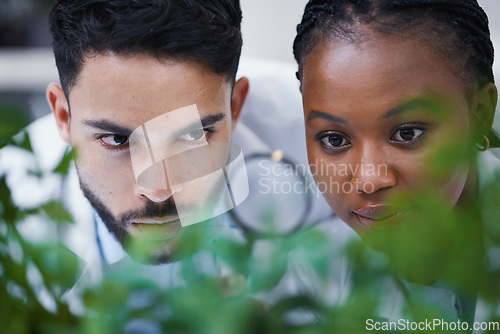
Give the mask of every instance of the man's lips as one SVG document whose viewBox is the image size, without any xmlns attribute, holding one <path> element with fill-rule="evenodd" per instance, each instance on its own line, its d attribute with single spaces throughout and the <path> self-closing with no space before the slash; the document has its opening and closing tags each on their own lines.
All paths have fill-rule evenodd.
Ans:
<svg viewBox="0 0 500 334">
<path fill-rule="evenodd" d="M 389 223 L 396 223 L 402 220 L 406 216 L 410 209 L 405 210 L 388 205 L 380 204 L 369 204 L 360 208 L 353 210 L 353 213 L 362 224 L 367 225 L 371 225 L 378 222 Z"/>
<path fill-rule="evenodd" d="M 146 225 L 157 225 L 166 224 L 178 221 L 180 217 L 176 216 L 170 216 L 168 217 L 158 217 L 142 219 L 136 219 L 131 222 L 131 225 L 143 224 Z"/>
<path fill-rule="evenodd" d="M 147 235 L 156 239 L 166 241 L 172 239 L 176 236 L 178 232 L 181 227 L 180 220 L 178 216 L 170 216 L 168 217 L 159 217 L 143 219 L 136 219 L 132 221 L 129 225 L 128 230 L 132 236 Z"/>
</svg>

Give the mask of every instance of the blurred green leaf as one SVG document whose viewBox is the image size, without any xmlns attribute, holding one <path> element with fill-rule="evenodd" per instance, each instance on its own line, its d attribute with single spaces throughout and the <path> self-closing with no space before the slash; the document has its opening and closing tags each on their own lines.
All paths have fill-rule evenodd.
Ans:
<svg viewBox="0 0 500 334">
<path fill-rule="evenodd" d="M 23 109 L 13 105 L 0 105 L 0 140 L 5 140 L 15 135 L 29 124 L 29 119 L 26 113 Z"/>
<path fill-rule="evenodd" d="M 268 292 L 274 288 L 280 281 L 286 273 L 288 266 L 288 250 L 287 243 L 281 238 L 274 238 L 255 245 L 258 247 L 265 247 L 266 252 L 263 255 L 261 250 L 259 254 L 250 258 L 249 265 L 250 270 L 248 279 L 249 285 L 249 291 L 252 293 Z"/>
<path fill-rule="evenodd" d="M 17 147 L 25 150 L 29 152 L 33 153 L 33 151 L 29 135 L 26 131 L 22 131 L 13 136 L 12 139 L 11 145 L 13 145 Z"/>
<path fill-rule="evenodd" d="M 19 220 L 19 216 L 20 211 L 15 205 L 12 200 L 11 196 L 11 192 L 7 184 L 6 180 L 6 176 L 0 176 L 0 202 L 2 206 L 2 215 L 3 221 L 9 224 L 12 224 Z"/>
<path fill-rule="evenodd" d="M 70 212 L 66 209 L 62 203 L 58 201 L 50 201 L 40 207 L 40 210 L 47 215 L 47 216 L 51 221 L 59 223 L 71 223 L 74 221 L 72 216 Z"/>
<path fill-rule="evenodd" d="M 232 268 L 238 273 L 240 273 L 246 276 L 248 273 L 248 262 L 250 258 L 252 249 L 252 245 L 249 243 L 243 243 L 224 238 L 219 238 L 213 244 L 210 248 L 213 252 L 219 256 L 221 260 L 228 264 Z"/>
<path fill-rule="evenodd" d="M 47 286 L 51 292 L 60 298 L 62 294 L 71 288 L 76 282 L 80 274 L 79 261 L 77 256 L 64 246 L 56 244 L 46 244 L 44 245 L 40 245 L 32 246 L 30 253 L 33 261 L 39 270 Z"/>
<path fill-rule="evenodd" d="M 26 265 L 15 262 L 11 257 L 2 257 L 2 264 L 4 269 L 4 273 L 5 277 L 19 285 L 23 287 L 27 286 L 28 282 L 26 274 Z M 5 285 L 5 280 L 4 283 Z"/>
<path fill-rule="evenodd" d="M 66 175 L 67 175 L 71 167 L 74 155 L 74 151 L 70 148 L 68 148 L 65 152 L 60 162 L 53 171 L 53 173 L 65 176 Z"/>
<path fill-rule="evenodd" d="M 489 135 L 488 133 L 488 138 L 490 141 L 491 147 L 496 147 L 496 148 L 500 147 L 500 135 L 498 131 L 492 128 L 490 131 Z"/>
</svg>

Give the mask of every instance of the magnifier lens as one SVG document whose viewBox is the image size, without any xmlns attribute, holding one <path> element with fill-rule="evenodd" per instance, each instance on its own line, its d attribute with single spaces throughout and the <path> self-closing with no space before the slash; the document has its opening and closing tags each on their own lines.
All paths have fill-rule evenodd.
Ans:
<svg viewBox="0 0 500 334">
<path fill-rule="evenodd" d="M 260 155 L 246 160 L 249 182 L 249 197 L 233 211 L 238 220 L 246 229 L 259 234 L 286 234 L 292 232 L 303 224 L 309 210 L 310 200 L 306 191 L 306 186 L 302 171 L 297 169 L 295 165 L 283 160 L 275 161 L 268 155 Z"/>
</svg>

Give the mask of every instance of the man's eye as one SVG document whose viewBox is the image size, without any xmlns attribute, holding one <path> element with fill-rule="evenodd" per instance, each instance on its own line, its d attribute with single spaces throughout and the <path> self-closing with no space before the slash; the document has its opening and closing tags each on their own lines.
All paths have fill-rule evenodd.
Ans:
<svg viewBox="0 0 500 334">
<path fill-rule="evenodd" d="M 398 130 L 392 135 L 391 140 L 398 142 L 401 142 L 406 143 L 414 141 L 421 137 L 424 133 L 425 131 L 426 130 L 418 127 L 406 127 L 408 128 L 403 128 Z"/>
<path fill-rule="evenodd" d="M 106 135 L 102 137 L 101 136 L 100 140 L 103 144 L 110 147 L 117 148 L 124 146 L 128 144 L 129 139 L 127 136 L 117 135 Z"/>
<path fill-rule="evenodd" d="M 180 135 L 180 139 L 193 142 L 198 141 L 203 141 L 207 139 L 206 133 L 210 131 L 203 129 L 199 129 L 190 132 L 181 136 Z"/>
<path fill-rule="evenodd" d="M 324 147 L 330 149 L 337 149 L 345 147 L 351 144 L 350 140 L 345 136 L 339 133 L 323 133 L 323 134 L 318 135 L 317 140 L 321 142 Z"/>
</svg>

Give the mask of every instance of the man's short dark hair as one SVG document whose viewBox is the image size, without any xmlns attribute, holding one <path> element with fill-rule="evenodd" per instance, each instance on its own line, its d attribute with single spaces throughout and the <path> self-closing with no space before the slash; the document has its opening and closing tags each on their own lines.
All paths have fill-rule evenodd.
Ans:
<svg viewBox="0 0 500 334">
<path fill-rule="evenodd" d="M 105 52 L 111 52 L 127 56 L 142 53 L 151 55 L 159 59 L 192 60 L 200 62 L 213 72 L 224 76 L 227 80 L 234 82 L 242 47 L 241 26 L 242 15 L 239 0 L 58 0 L 50 14 L 50 24 L 55 58 L 62 86 L 67 96 L 76 82 L 85 57 Z"/>
</svg>

